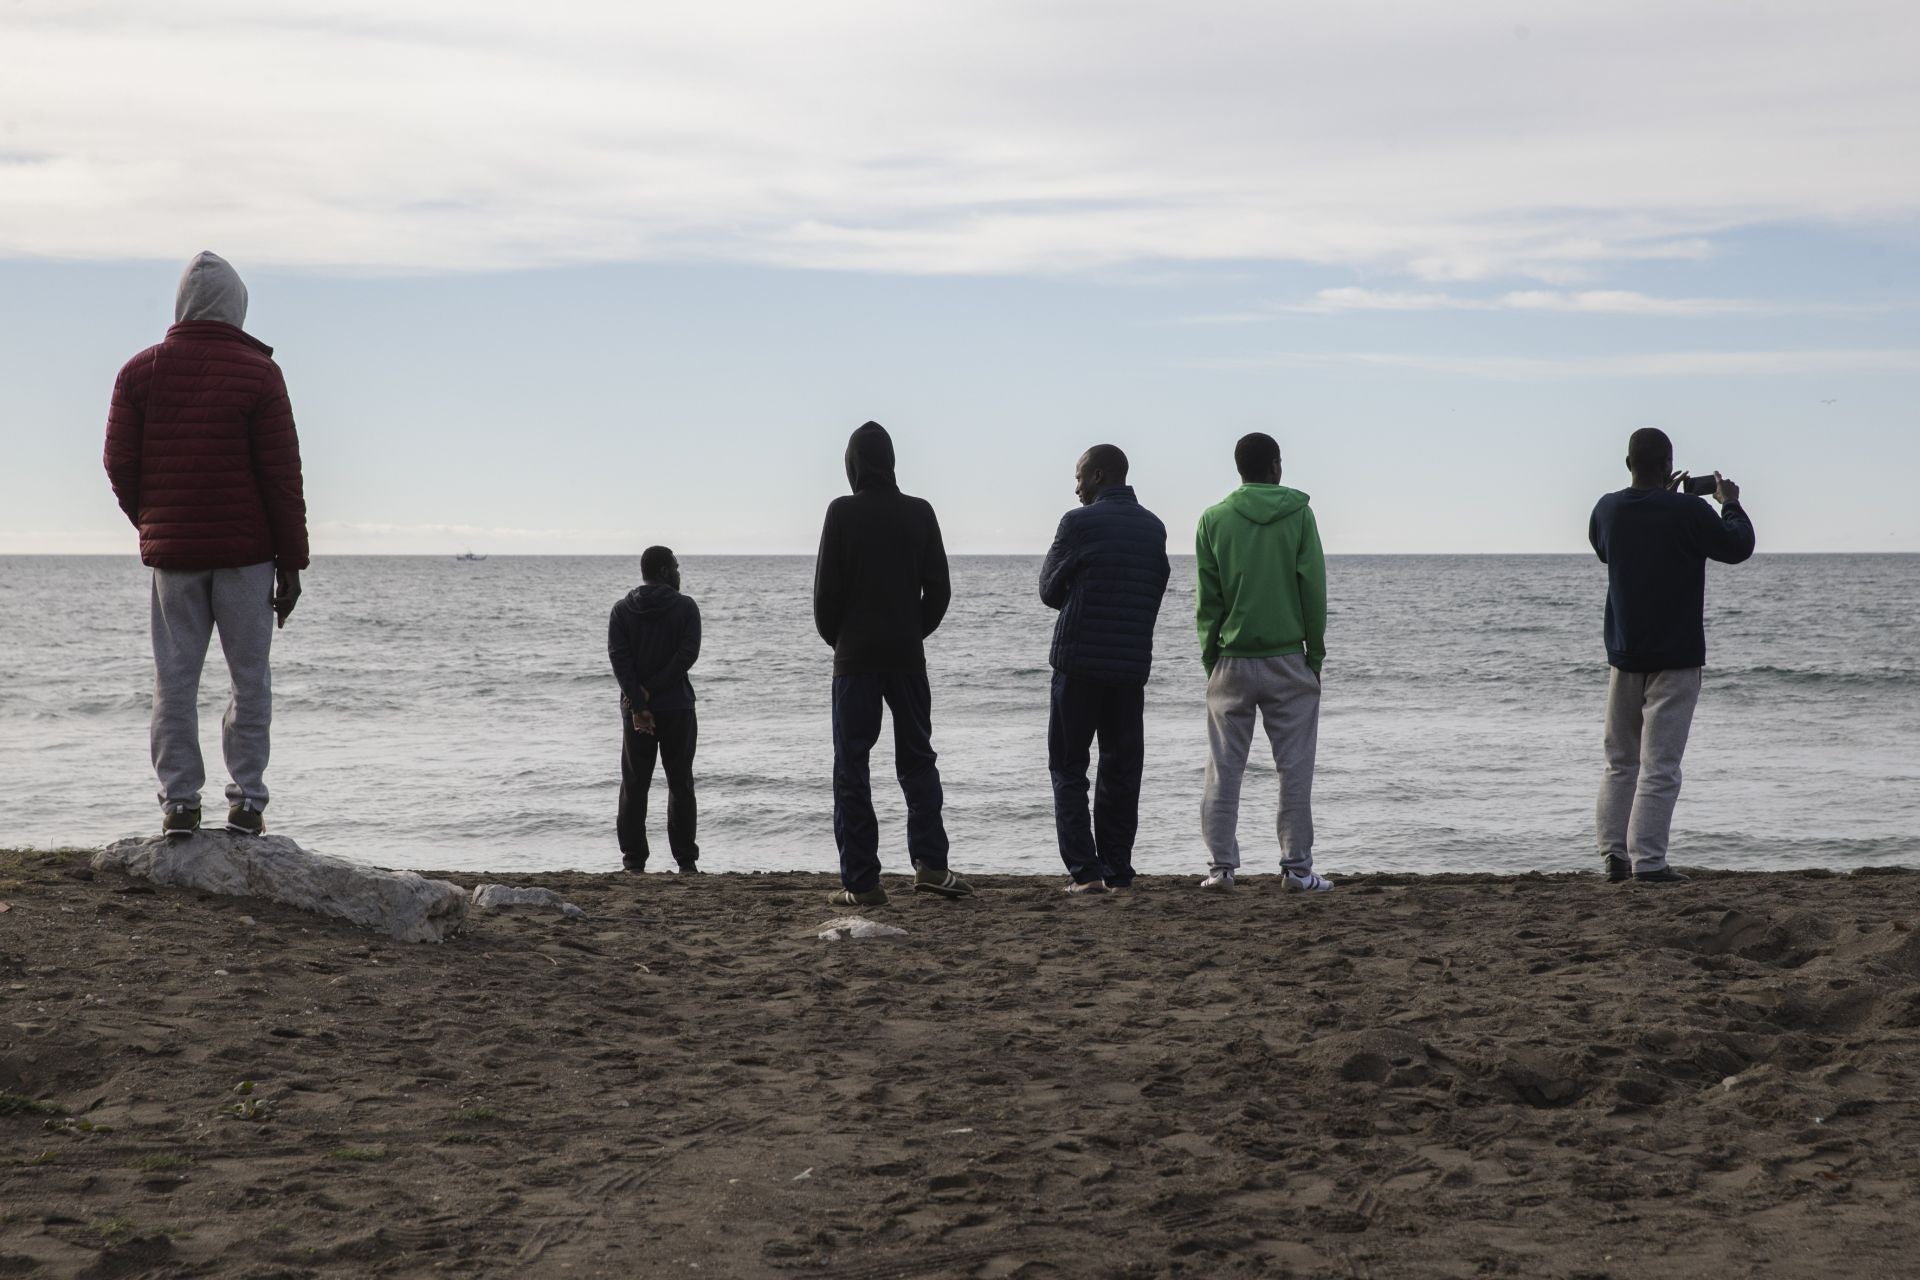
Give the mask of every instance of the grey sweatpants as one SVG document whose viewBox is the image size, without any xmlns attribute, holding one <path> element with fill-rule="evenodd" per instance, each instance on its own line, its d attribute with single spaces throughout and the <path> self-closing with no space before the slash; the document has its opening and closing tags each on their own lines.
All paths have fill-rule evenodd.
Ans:
<svg viewBox="0 0 1920 1280">
<path fill-rule="evenodd" d="M 151 730 L 151 750 L 163 809 L 198 808 L 206 775 L 198 735 L 198 691 L 212 633 L 217 627 L 231 682 L 230 701 L 222 722 L 222 749 L 232 784 L 225 789 L 228 803 L 263 810 L 269 797 L 263 777 L 268 761 L 271 712 L 269 654 L 275 620 L 270 603 L 274 588 L 274 566 L 268 562 L 235 569 L 152 571 L 151 628 L 156 677 Z"/>
<path fill-rule="evenodd" d="M 1612 668 L 1605 726 L 1605 768 L 1596 810 L 1597 843 L 1602 854 L 1629 860 L 1635 872 L 1656 871 L 1666 866 L 1671 822 L 1682 780 L 1681 762 L 1701 688 L 1702 672 L 1698 667 L 1639 674 Z"/>
<path fill-rule="evenodd" d="M 1236 833 L 1242 783 L 1257 713 L 1264 723 L 1280 780 L 1278 831 L 1282 868 L 1302 873 L 1312 869 L 1313 829 L 1311 799 L 1321 693 L 1319 680 L 1302 653 L 1264 658 L 1220 657 L 1207 685 L 1210 751 L 1201 815 L 1203 835 L 1213 866 L 1237 868 L 1242 861 Z"/>
</svg>

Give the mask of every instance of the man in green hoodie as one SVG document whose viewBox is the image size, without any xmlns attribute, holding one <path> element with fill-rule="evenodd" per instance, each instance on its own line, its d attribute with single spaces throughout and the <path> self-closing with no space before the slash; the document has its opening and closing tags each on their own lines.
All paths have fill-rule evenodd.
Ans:
<svg viewBox="0 0 1920 1280">
<path fill-rule="evenodd" d="M 1284 890 L 1295 892 L 1327 892 L 1333 884 L 1312 870 L 1311 788 L 1315 757 L 1327 610 L 1324 554 L 1307 494 L 1281 486 L 1281 452 L 1273 437 L 1255 432 L 1237 442 L 1234 457 L 1243 485 L 1202 515 L 1196 537 L 1198 580 L 1197 622 L 1207 680 L 1210 751 L 1202 809 L 1202 831 L 1210 853 L 1210 869 L 1200 888 L 1230 891 L 1241 860 L 1236 832 L 1242 779 L 1258 712 L 1269 737 L 1280 778 L 1279 837 Z"/>
</svg>

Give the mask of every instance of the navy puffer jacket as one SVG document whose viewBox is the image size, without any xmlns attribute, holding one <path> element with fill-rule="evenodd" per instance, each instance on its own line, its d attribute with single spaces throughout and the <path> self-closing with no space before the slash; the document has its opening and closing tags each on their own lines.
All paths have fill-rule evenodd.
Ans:
<svg viewBox="0 0 1920 1280">
<path fill-rule="evenodd" d="M 1121 485 L 1104 489 L 1093 503 L 1068 512 L 1062 519 L 1040 575 L 1040 596 L 1045 605 L 1060 610 L 1051 653 L 1052 667 L 1066 674 L 1120 683 L 1145 685 L 1151 672 L 1153 631 L 1170 572 L 1164 524 L 1138 502 L 1131 487 Z"/>
</svg>

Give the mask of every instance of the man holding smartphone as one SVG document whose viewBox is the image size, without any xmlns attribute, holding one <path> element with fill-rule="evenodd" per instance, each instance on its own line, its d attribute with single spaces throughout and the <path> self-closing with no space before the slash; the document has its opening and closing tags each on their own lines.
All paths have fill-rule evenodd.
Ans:
<svg viewBox="0 0 1920 1280">
<path fill-rule="evenodd" d="M 1668 834 L 1681 783 L 1681 763 L 1700 690 L 1705 657 L 1704 608 L 1706 562 L 1741 563 L 1753 554 L 1756 534 L 1739 501 L 1739 486 L 1716 472 L 1710 482 L 1673 471 L 1672 441 L 1658 428 L 1642 428 L 1631 435 L 1626 462 L 1633 480 L 1629 488 L 1602 496 L 1592 513 L 1588 538 L 1610 576 L 1604 628 L 1611 678 L 1604 737 L 1606 765 L 1596 810 L 1597 839 L 1608 881 L 1676 884 L 1689 878 L 1668 866 Z M 1717 514 L 1700 495 L 1711 494 L 1722 507 Z"/>
</svg>

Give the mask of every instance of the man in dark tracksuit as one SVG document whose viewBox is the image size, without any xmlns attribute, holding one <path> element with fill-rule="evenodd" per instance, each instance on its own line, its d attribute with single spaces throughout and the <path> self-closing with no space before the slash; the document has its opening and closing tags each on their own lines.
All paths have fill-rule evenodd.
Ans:
<svg viewBox="0 0 1920 1280">
<path fill-rule="evenodd" d="M 622 692 L 622 776 L 617 823 L 618 840 L 627 872 L 643 872 L 649 851 L 645 825 L 648 796 L 657 756 L 664 765 L 669 794 L 667 816 L 669 846 L 681 873 L 698 873 L 697 814 L 692 771 L 697 742 L 695 699 L 688 672 L 699 656 L 702 623 L 696 602 L 679 592 L 680 570 L 672 550 L 656 546 L 644 551 L 641 562 L 643 583 L 614 605 L 609 621 L 608 656 Z"/>
<path fill-rule="evenodd" d="M 1130 885 L 1144 754 L 1144 690 L 1151 671 L 1153 632 L 1170 573 L 1164 524 L 1138 502 L 1127 481 L 1128 459 L 1116 445 L 1098 445 L 1084 453 L 1076 467 L 1076 493 L 1083 506 L 1063 516 L 1039 577 L 1042 603 L 1060 611 L 1051 652 L 1053 674 L 1048 744 L 1059 847 L 1071 878 L 1068 893 L 1101 893 Z M 1091 822 L 1088 804 L 1090 748 L 1097 735 L 1101 751 Z"/>
<path fill-rule="evenodd" d="M 893 718 L 896 772 L 908 808 L 908 846 L 916 874 L 913 890 L 954 898 L 971 896 L 972 888 L 948 869 L 949 844 L 941 816 L 943 794 L 931 738 L 931 699 L 923 642 L 939 625 L 951 600 L 949 572 L 937 518 L 928 502 L 901 493 L 895 479 L 895 454 L 887 431 L 870 421 L 853 432 L 845 455 L 852 494 L 832 501 L 826 515 L 816 566 L 814 610 L 818 634 L 833 648 L 834 826 L 844 888 L 829 899 L 836 906 L 877 906 L 888 901 L 880 880 L 877 819 L 870 794 L 869 754 L 879 737 L 883 702 Z"/>
</svg>

